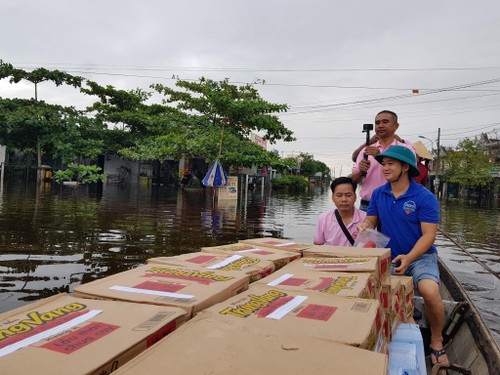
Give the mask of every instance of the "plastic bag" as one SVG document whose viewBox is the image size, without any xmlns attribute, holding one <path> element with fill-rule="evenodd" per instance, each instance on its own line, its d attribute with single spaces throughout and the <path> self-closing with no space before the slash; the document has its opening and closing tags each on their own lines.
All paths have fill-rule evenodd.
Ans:
<svg viewBox="0 0 500 375">
<path fill-rule="evenodd" d="M 385 248 L 391 238 L 382 233 L 377 231 L 373 229 L 368 229 L 359 232 L 353 246 L 355 247 L 372 248 Z"/>
</svg>

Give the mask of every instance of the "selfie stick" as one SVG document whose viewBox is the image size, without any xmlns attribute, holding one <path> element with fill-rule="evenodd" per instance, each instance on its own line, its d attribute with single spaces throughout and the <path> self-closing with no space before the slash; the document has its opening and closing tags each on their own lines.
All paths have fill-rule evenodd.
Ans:
<svg viewBox="0 0 500 375">
<path fill-rule="evenodd" d="M 366 145 L 364 146 L 368 147 L 370 143 L 370 131 L 373 130 L 373 124 L 364 124 L 363 126 L 363 130 L 362 132 L 366 133 Z M 366 176 L 367 172 L 363 171 L 361 172 L 361 176 Z M 364 160 L 368 160 L 368 156 L 365 152 L 364 155 Z"/>
</svg>

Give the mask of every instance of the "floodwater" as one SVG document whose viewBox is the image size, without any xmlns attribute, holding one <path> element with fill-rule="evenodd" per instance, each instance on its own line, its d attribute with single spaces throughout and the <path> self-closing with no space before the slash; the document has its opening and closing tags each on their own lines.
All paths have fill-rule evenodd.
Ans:
<svg viewBox="0 0 500 375">
<path fill-rule="evenodd" d="M 149 258 L 197 251 L 204 246 L 214 246 L 236 242 L 240 239 L 269 236 L 292 239 L 297 242 L 311 243 L 318 214 L 333 207 L 327 187 L 312 187 L 307 194 L 294 195 L 258 190 L 240 194 L 238 201 L 220 201 L 214 204 L 210 194 L 203 192 L 185 192 L 172 187 L 146 186 L 127 187 L 105 185 L 99 192 L 87 187 L 56 187 L 41 189 L 15 184 L 6 184 L 0 191 L 0 313 L 60 292 L 71 292 L 76 285 L 123 271 L 144 263 Z M 442 218 L 440 228 L 463 248 L 476 256 L 497 272 L 500 272 L 500 210 L 496 208 L 477 208 L 457 203 L 442 205 Z M 439 254 L 469 293 L 496 339 L 500 343 L 500 295 L 498 280 L 444 235 L 439 234 L 437 241 Z"/>
</svg>

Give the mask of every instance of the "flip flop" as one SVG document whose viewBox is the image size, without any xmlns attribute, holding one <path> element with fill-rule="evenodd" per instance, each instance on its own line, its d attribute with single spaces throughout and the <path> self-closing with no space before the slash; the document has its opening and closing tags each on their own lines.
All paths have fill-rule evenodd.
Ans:
<svg viewBox="0 0 500 375">
<path fill-rule="evenodd" d="M 431 354 L 435 356 L 436 362 L 431 364 L 434 364 L 432 365 L 439 363 L 449 363 L 449 361 L 444 362 L 440 362 L 439 359 L 441 356 L 446 355 L 446 351 L 444 348 L 440 350 L 433 349 L 432 347 L 429 347 Z M 432 362 L 432 359 L 431 360 Z"/>
</svg>

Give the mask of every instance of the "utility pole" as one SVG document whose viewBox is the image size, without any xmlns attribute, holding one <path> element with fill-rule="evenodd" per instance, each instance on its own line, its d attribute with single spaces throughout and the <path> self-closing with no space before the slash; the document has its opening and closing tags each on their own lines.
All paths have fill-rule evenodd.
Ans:
<svg viewBox="0 0 500 375">
<path fill-rule="evenodd" d="M 439 200 L 440 196 L 440 192 L 439 190 L 440 182 L 440 178 L 439 176 L 441 168 L 440 151 L 440 128 L 438 128 L 437 145 L 437 153 L 436 162 L 435 175 L 436 173 L 435 182 L 435 186 L 436 196 Z"/>
</svg>

